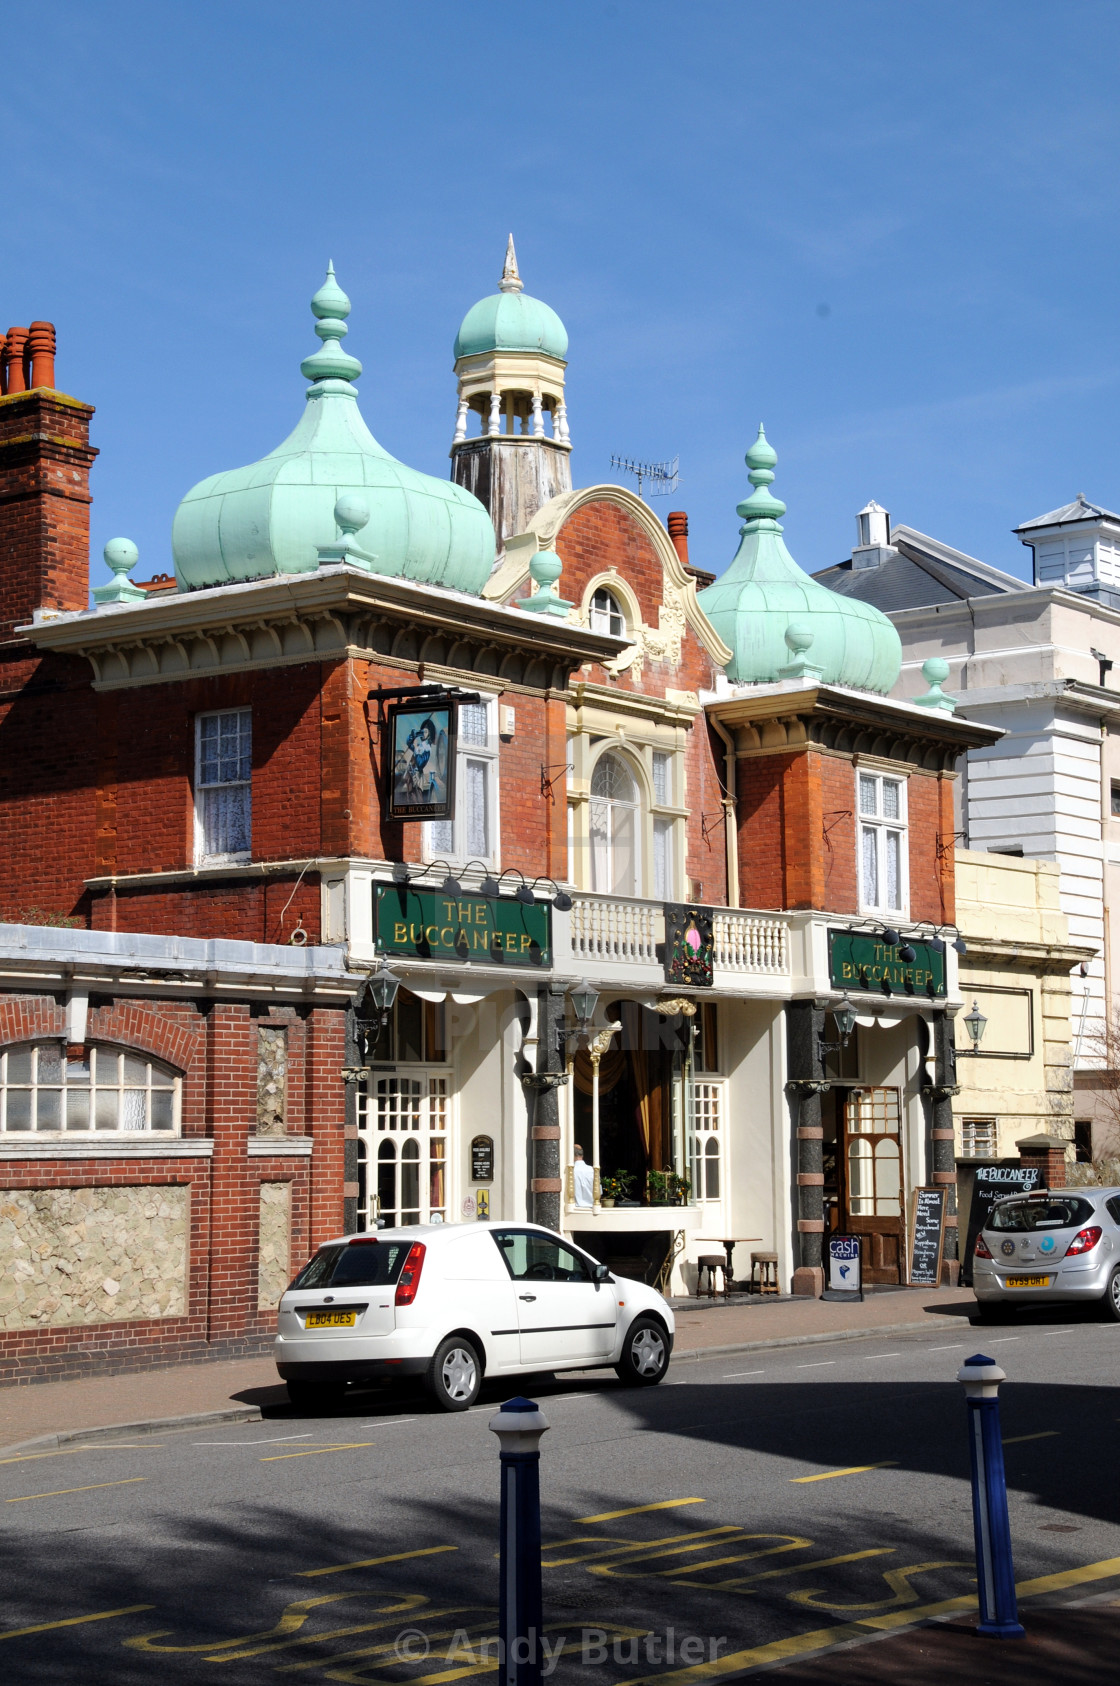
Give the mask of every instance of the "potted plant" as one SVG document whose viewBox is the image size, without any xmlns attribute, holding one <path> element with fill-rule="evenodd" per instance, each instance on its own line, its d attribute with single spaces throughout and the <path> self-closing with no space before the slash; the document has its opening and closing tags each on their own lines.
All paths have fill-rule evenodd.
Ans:
<svg viewBox="0 0 1120 1686">
<path fill-rule="evenodd" d="M 671 1171 L 651 1169 L 647 1175 L 647 1183 L 650 1206 L 670 1206 L 687 1204 L 691 1189 L 691 1181 L 688 1176 Z"/>
<path fill-rule="evenodd" d="M 616 1203 L 627 1199 L 634 1181 L 633 1174 L 624 1170 L 620 1170 L 601 1178 L 601 1204 L 605 1207 L 613 1207 Z"/>
</svg>

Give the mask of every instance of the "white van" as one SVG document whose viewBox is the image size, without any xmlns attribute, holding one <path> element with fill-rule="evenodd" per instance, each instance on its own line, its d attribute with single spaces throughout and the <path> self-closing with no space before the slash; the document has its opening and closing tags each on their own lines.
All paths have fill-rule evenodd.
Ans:
<svg viewBox="0 0 1120 1686">
<path fill-rule="evenodd" d="M 477 1398 L 483 1377 L 610 1366 L 630 1385 L 656 1385 L 667 1371 L 674 1337 L 674 1313 L 659 1293 L 642 1283 L 619 1277 L 554 1232 L 532 1224 L 479 1222 L 457 1225 L 418 1225 L 341 1237 L 323 1244 L 280 1300 L 275 1355 L 278 1370 L 296 1406 L 324 1405 L 340 1397 L 348 1383 L 421 1375 L 436 1402 L 447 1411 L 465 1411 Z"/>
</svg>

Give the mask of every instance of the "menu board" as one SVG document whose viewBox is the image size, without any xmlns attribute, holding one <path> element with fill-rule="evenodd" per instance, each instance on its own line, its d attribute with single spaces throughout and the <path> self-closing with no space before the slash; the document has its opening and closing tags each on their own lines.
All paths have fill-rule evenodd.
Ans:
<svg viewBox="0 0 1120 1686">
<path fill-rule="evenodd" d="M 1042 1185 L 1042 1173 L 1040 1167 L 1025 1167 L 1018 1165 L 989 1165 L 977 1167 L 971 1202 L 966 1243 L 961 1262 L 961 1282 L 971 1287 L 973 1256 L 976 1238 L 986 1224 L 993 1206 L 998 1200 L 1021 1193 L 1028 1193 Z"/>
<path fill-rule="evenodd" d="M 491 1137 L 484 1135 L 474 1137 L 471 1144 L 471 1181 L 475 1184 L 492 1182 L 494 1174 L 494 1143 Z"/>
<path fill-rule="evenodd" d="M 912 1286 L 935 1287 L 940 1286 L 940 1271 L 943 1247 L 945 1208 L 945 1187 L 920 1187 L 914 1190 L 912 1206 L 909 1281 Z"/>
</svg>

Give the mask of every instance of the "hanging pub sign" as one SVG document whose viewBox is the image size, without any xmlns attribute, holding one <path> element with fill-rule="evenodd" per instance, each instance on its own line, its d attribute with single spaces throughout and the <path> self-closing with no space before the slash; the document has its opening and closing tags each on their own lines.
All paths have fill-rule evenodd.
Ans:
<svg viewBox="0 0 1120 1686">
<path fill-rule="evenodd" d="M 494 1144 L 492 1136 L 480 1135 L 471 1140 L 471 1182 L 475 1184 L 492 1182 L 494 1174 Z"/>
<path fill-rule="evenodd" d="M 551 966 L 551 904 L 463 893 L 458 895 L 394 884 L 377 884 L 374 914 L 374 939 L 378 953 L 404 955 L 433 960 L 529 966 Z"/>
<path fill-rule="evenodd" d="M 666 937 L 664 959 L 664 973 L 667 981 L 680 985 L 711 988 L 713 981 L 713 915 L 711 910 L 690 905 L 666 903 L 664 909 Z"/>
<path fill-rule="evenodd" d="M 946 994 L 945 944 L 938 939 L 924 940 L 908 938 L 897 946 L 888 945 L 877 936 L 831 928 L 828 933 L 830 981 L 834 987 L 846 990 L 863 990 L 943 998 Z M 907 945 L 914 954 L 913 960 L 901 960 L 899 949 Z"/>
<path fill-rule="evenodd" d="M 394 820 L 445 820 L 453 817 L 456 725 L 455 701 L 438 695 L 430 699 L 390 705 L 385 712 L 389 760 L 387 818 Z"/>
</svg>

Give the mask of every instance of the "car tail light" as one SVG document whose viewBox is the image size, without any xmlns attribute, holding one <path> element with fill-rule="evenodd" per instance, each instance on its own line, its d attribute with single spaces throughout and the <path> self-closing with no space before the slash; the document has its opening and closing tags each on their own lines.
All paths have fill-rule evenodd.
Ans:
<svg viewBox="0 0 1120 1686">
<path fill-rule="evenodd" d="M 378 1245 L 378 1237 L 362 1236 L 351 1239 L 347 1244 L 352 1247 L 357 1246 L 363 1246 Z"/>
<path fill-rule="evenodd" d="M 413 1303 L 418 1288 L 426 1251 L 424 1244 L 417 1242 L 412 1245 L 406 1259 L 396 1288 L 395 1299 L 395 1306 L 407 1306 Z"/>
<path fill-rule="evenodd" d="M 1099 1226 L 1089 1226 L 1078 1233 L 1071 1241 L 1066 1251 L 1066 1256 L 1083 1254 L 1092 1250 L 1101 1238 L 1103 1229 Z"/>
<path fill-rule="evenodd" d="M 978 1234 L 974 1246 L 974 1257 L 992 1260 L 993 1256 L 982 1234 Z"/>
</svg>

